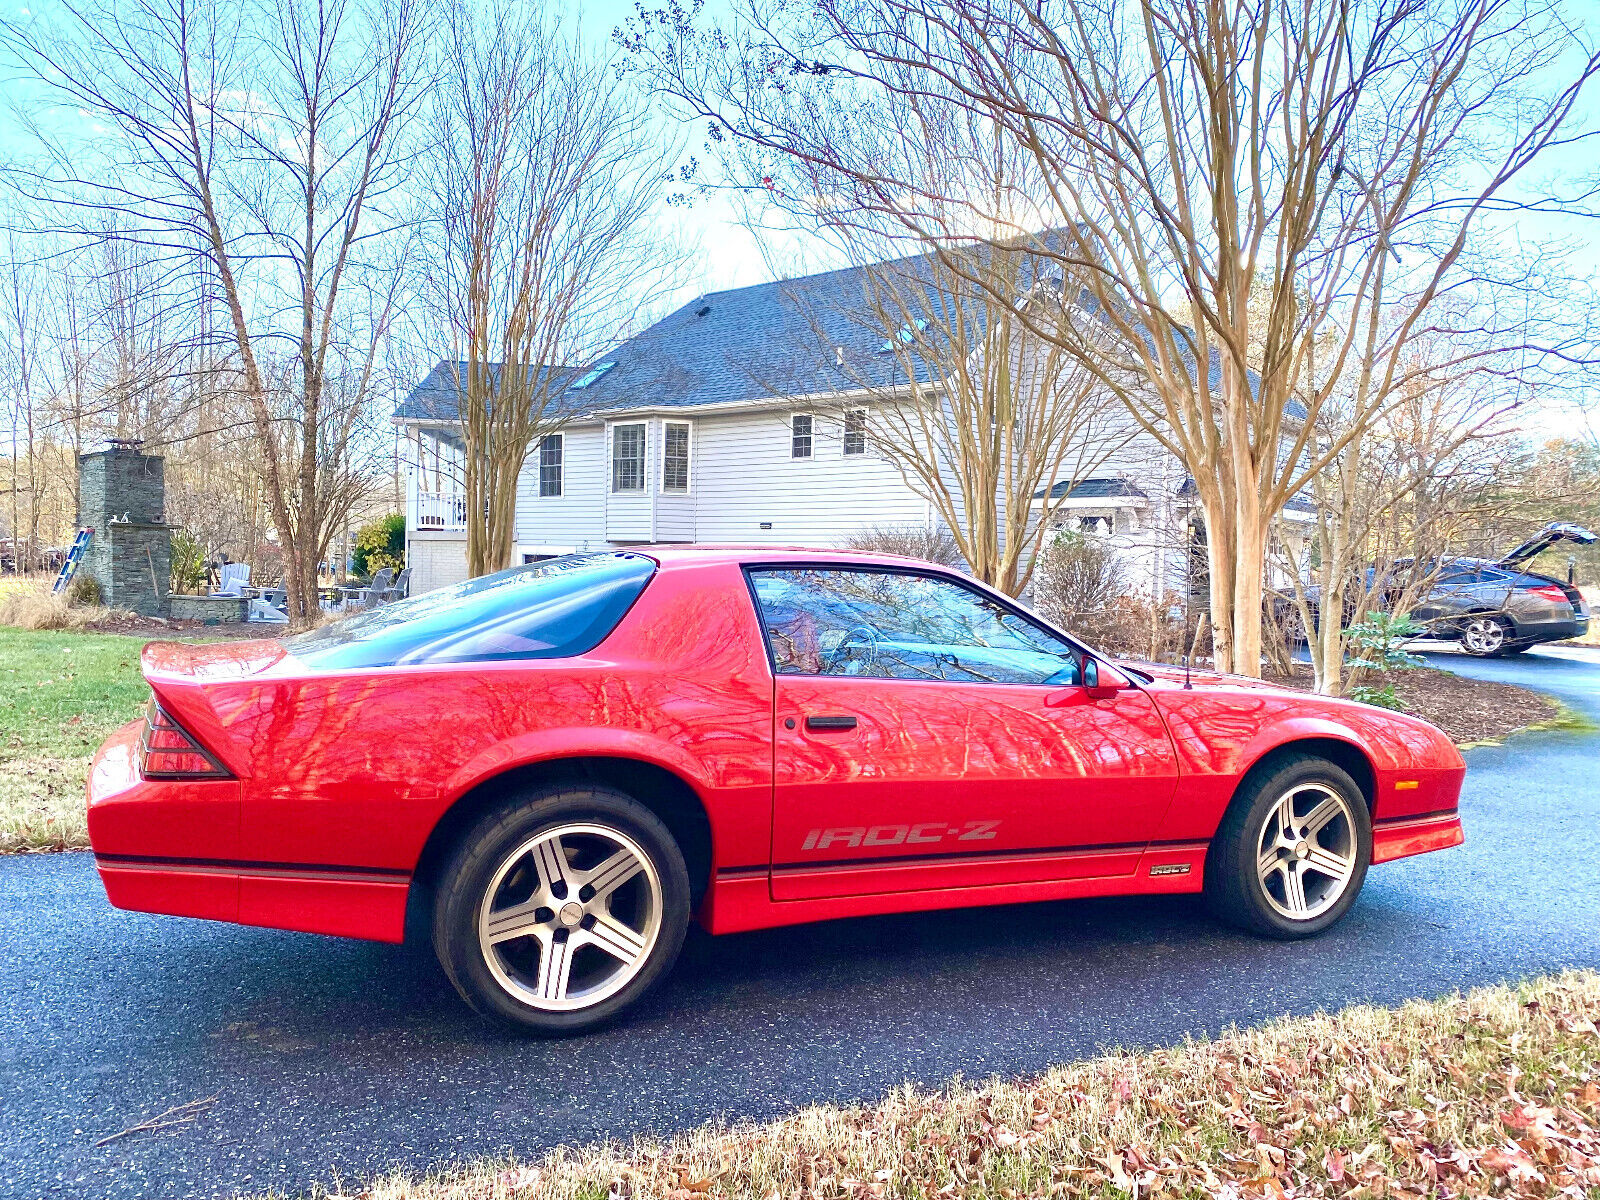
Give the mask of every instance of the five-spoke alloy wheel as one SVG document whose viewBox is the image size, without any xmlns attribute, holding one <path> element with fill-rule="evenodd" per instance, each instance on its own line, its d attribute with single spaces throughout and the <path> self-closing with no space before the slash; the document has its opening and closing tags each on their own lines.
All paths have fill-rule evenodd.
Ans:
<svg viewBox="0 0 1600 1200">
<path fill-rule="evenodd" d="M 680 950 L 689 916 L 689 886 L 682 854 L 659 818 L 632 798 L 604 789 L 559 788 L 528 797 L 486 816 L 464 837 L 442 875 L 435 907 L 434 941 L 442 965 L 460 992 L 481 1013 L 539 1033 L 572 1033 L 598 1025 L 618 1013 L 662 977 Z"/>
<path fill-rule="evenodd" d="M 1220 827 L 1207 858 L 1205 888 L 1212 907 L 1224 919 L 1264 935 L 1279 938 L 1297 938 L 1321 932 L 1345 914 L 1361 888 L 1371 856 L 1371 822 L 1366 799 L 1351 776 L 1334 763 L 1305 753 L 1281 754 L 1251 774 L 1242 785 Z"/>
<path fill-rule="evenodd" d="M 644 851 L 622 832 L 599 824 L 566 824 L 535 836 L 512 850 L 491 879 L 479 911 L 479 945 L 492 975 L 506 990 L 538 1009 L 569 1012 L 592 1005 L 620 991 L 643 967 L 660 931 L 661 880 Z"/>
<path fill-rule="evenodd" d="M 1338 902 L 1356 870 L 1355 820 L 1348 800 L 1332 787 L 1316 782 L 1293 786 L 1271 807 L 1260 833 L 1257 875 L 1268 904 L 1284 918 L 1304 921 L 1320 915 Z"/>
</svg>

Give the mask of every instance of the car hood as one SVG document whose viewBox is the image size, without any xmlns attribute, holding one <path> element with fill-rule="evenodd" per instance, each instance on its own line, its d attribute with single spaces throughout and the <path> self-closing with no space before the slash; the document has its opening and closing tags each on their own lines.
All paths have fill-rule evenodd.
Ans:
<svg viewBox="0 0 1600 1200">
<path fill-rule="evenodd" d="M 1192 688 L 1215 688 L 1219 687 L 1264 689 L 1278 691 L 1292 690 L 1260 679 L 1239 675 L 1223 673 L 1207 668 L 1201 668 L 1186 672 L 1182 666 L 1133 660 L 1118 660 L 1118 664 L 1125 666 L 1130 670 L 1151 677 L 1164 684 L 1182 686 L 1187 682 Z"/>
<path fill-rule="evenodd" d="M 1548 525 L 1532 538 L 1517 547 L 1499 560 L 1496 565 L 1504 567 L 1516 567 L 1528 562 L 1545 550 L 1559 541 L 1571 541 L 1580 545 L 1590 545 L 1600 540 L 1600 536 L 1585 528 L 1571 523 L 1554 522 Z"/>
</svg>

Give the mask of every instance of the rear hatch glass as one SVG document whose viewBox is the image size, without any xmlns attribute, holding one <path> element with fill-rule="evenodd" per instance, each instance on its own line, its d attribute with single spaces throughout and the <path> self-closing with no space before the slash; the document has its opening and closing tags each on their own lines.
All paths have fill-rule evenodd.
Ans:
<svg viewBox="0 0 1600 1200">
<path fill-rule="evenodd" d="M 646 556 L 629 553 L 597 553 L 564 556 L 480 577 L 383 606 L 286 640 L 283 647 L 304 665 L 327 670 L 435 663 L 571 657 L 591 651 L 615 628 L 652 577 L 657 565 Z"/>
</svg>

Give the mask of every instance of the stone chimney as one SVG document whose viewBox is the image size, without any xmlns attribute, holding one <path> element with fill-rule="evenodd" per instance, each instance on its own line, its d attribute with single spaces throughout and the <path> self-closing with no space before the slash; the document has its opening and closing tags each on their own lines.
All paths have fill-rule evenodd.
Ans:
<svg viewBox="0 0 1600 1200">
<path fill-rule="evenodd" d="M 164 463 L 162 457 L 138 452 L 137 443 L 113 443 L 110 449 L 79 455 L 80 507 L 77 524 L 95 529 L 77 573 L 90 575 L 99 581 L 104 603 L 110 607 L 131 610 L 145 616 L 166 617 L 171 566 L 170 527 L 164 520 Z"/>
</svg>

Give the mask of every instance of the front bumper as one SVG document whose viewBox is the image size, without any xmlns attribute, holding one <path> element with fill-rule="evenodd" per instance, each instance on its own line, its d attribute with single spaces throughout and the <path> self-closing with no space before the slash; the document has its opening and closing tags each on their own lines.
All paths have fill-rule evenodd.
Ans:
<svg viewBox="0 0 1600 1200">
<path fill-rule="evenodd" d="M 1464 830 L 1458 813 L 1416 819 L 1404 819 L 1374 823 L 1371 863 L 1375 864 L 1461 845 L 1464 841 Z"/>
</svg>

